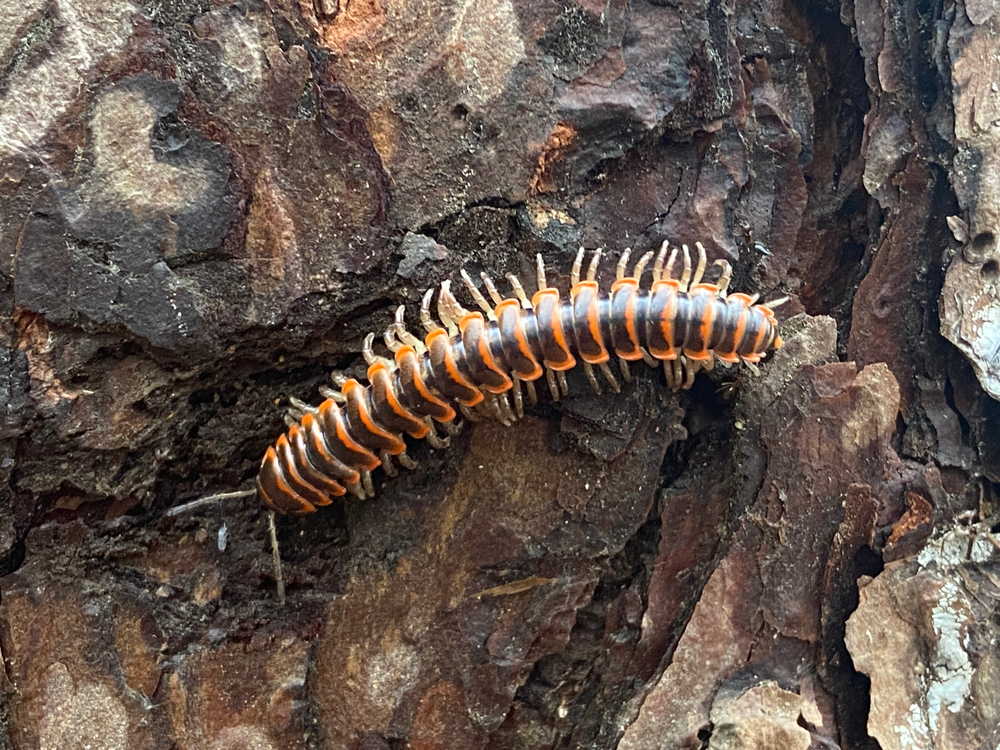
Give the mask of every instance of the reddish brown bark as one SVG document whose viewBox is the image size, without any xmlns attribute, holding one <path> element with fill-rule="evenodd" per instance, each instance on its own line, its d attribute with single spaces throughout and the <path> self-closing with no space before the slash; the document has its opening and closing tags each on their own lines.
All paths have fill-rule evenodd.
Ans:
<svg viewBox="0 0 1000 750">
<path fill-rule="evenodd" d="M 987 3 L 807 2 L 331 2 L 214 3 L 57 0 L 1 9 L 0 16 L 0 190 L 0 268 L 6 322 L 0 329 L 0 552 L 5 746 L 16 748 L 519 748 L 996 747 L 997 550 L 990 543 L 1000 480 L 1000 405 L 995 398 L 996 247 L 994 13 Z M 278 522 L 288 603 L 278 605 L 264 510 L 232 499 L 174 517 L 165 511 L 205 493 L 248 487 L 291 394 L 314 401 L 331 368 L 362 374 L 361 340 L 406 303 L 411 323 L 423 291 L 464 269 L 530 277 L 537 252 L 563 289 L 577 247 L 656 249 L 663 240 L 703 244 L 735 267 L 732 289 L 791 298 L 781 309 L 785 346 L 755 375 L 714 370 L 677 395 L 645 371 L 618 394 L 591 395 L 581 373 L 571 373 L 572 397 L 539 405 L 514 428 L 478 423 L 438 453 L 416 444 L 417 470 L 378 482 L 378 498 Z"/>
</svg>

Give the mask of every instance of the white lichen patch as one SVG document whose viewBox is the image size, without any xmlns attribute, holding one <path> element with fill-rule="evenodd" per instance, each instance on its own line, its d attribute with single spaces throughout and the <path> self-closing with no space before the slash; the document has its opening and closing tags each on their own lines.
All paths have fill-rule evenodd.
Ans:
<svg viewBox="0 0 1000 750">
<path fill-rule="evenodd" d="M 1000 556 L 1000 549 L 992 538 L 988 529 L 978 529 L 974 527 L 958 526 L 929 542 L 919 553 L 917 559 L 922 568 L 933 564 L 939 567 L 959 565 L 967 563 L 983 563 Z"/>
<path fill-rule="evenodd" d="M 968 643 L 968 629 L 972 619 L 971 606 L 961 589 L 951 581 L 945 581 L 941 587 L 938 601 L 932 604 L 930 613 L 933 632 L 936 639 L 932 653 L 926 692 L 928 720 L 931 731 L 936 734 L 939 730 L 939 714 L 943 709 L 956 713 L 960 711 L 968 695 L 973 674 L 973 668 L 966 650 Z"/>
</svg>

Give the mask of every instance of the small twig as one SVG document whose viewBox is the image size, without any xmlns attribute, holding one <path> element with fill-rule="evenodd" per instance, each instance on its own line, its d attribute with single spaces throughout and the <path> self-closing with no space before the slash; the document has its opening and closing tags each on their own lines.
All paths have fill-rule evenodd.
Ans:
<svg viewBox="0 0 1000 750">
<path fill-rule="evenodd" d="M 205 496 L 170 509 L 163 515 L 168 516 L 174 516 L 207 505 L 223 500 L 233 498 L 247 497 L 255 494 L 256 489 L 221 493 Z"/>
<path fill-rule="evenodd" d="M 273 511 L 268 511 L 268 522 L 272 553 L 272 557 L 275 575 L 277 592 L 279 603 L 282 607 L 285 603 L 285 588 L 282 573 L 281 562 L 276 531 L 275 514 Z"/>
</svg>

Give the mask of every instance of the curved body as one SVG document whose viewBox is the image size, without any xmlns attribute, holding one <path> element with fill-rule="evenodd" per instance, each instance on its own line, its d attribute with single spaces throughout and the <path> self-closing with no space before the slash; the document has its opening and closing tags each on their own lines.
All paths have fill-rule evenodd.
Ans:
<svg viewBox="0 0 1000 750">
<path fill-rule="evenodd" d="M 463 273 L 467 285 L 483 312 L 465 310 L 452 295 L 448 282 L 443 283 L 438 299 L 438 314 L 444 327 L 431 319 L 429 305 L 433 290 L 426 295 L 420 312 L 427 334 L 423 342 L 405 331 L 401 307 L 384 340 L 394 355 L 392 360 L 373 354 L 370 335 L 365 343 L 369 385 L 348 378 L 317 409 L 293 400 L 296 420 L 266 453 L 258 477 L 258 495 L 267 506 L 282 513 L 306 513 L 348 493 L 363 498 L 373 493 L 370 472 L 381 465 L 392 475 L 391 456 L 410 467 L 403 435 L 429 439 L 436 448 L 447 442 L 435 432 L 435 422 L 449 429 L 462 411 L 470 419 L 488 415 L 510 423 L 521 414 L 522 381 L 533 401 L 535 381 L 545 376 L 554 398 L 566 392 L 565 371 L 582 365 L 595 390 L 601 390 L 593 370 L 597 367 L 614 391 L 619 387 L 608 363 L 615 358 L 622 376 L 628 378 L 628 361 L 644 360 L 651 365 L 663 364 L 669 388 L 689 387 L 697 369 L 711 367 L 716 359 L 726 364 L 745 363 L 753 367 L 767 351 L 782 346 L 773 310 L 742 293 L 725 294 L 730 272 L 725 262 L 719 283 L 701 283 L 705 262 L 704 248 L 697 244 L 700 262 L 692 280 L 689 251 L 684 247 L 685 269 L 680 279 L 671 278 L 675 249 L 664 272 L 665 242 L 646 288 L 639 282 L 652 253 L 639 260 L 630 276 L 625 275 L 626 254 L 618 266 L 618 278 L 605 292 L 595 280 L 598 250 L 584 280 L 579 280 L 582 251 L 575 265 L 568 297 L 545 283 L 544 267 L 539 257 L 539 289 L 529 302 L 515 276 L 510 278 L 516 297 L 501 298 L 486 275 L 483 279 L 495 303 L 492 307 Z"/>
</svg>

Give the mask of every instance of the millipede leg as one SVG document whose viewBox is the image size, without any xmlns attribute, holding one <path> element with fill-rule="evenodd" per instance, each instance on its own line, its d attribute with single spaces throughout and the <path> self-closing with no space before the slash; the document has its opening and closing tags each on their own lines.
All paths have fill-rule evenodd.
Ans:
<svg viewBox="0 0 1000 750">
<path fill-rule="evenodd" d="M 680 291 L 686 293 L 689 291 L 689 285 L 691 278 L 691 274 L 692 270 L 690 252 L 687 245 L 682 245 L 683 261 L 683 268 L 682 275 L 680 279 Z"/>
<path fill-rule="evenodd" d="M 457 436 L 463 429 L 464 423 L 458 420 L 455 421 L 445 422 L 442 426 L 447 434 L 448 436 Z"/>
<path fill-rule="evenodd" d="M 398 341 L 396 333 L 395 324 L 391 324 L 385 331 L 383 334 L 383 340 L 387 348 L 394 353 L 402 347 L 402 344 Z"/>
<path fill-rule="evenodd" d="M 285 424 L 289 428 L 296 424 L 297 424 L 298 420 L 290 414 L 286 412 L 284 415 L 283 420 Z"/>
<path fill-rule="evenodd" d="M 481 276 L 488 293 L 495 304 L 499 305 L 503 300 L 490 276 L 485 272 L 481 272 Z"/>
<path fill-rule="evenodd" d="M 413 459 L 409 457 L 405 450 L 402 453 L 398 454 L 397 458 L 402 466 L 410 470 L 414 469 L 418 466 L 418 462 Z"/>
<path fill-rule="evenodd" d="M 495 320 L 495 316 L 493 310 L 490 306 L 485 298 L 474 285 L 466 270 L 462 269 L 460 273 L 462 280 L 476 303 L 487 316 L 489 320 Z"/>
<path fill-rule="evenodd" d="M 361 500 L 365 500 L 368 496 L 359 482 L 351 482 L 349 483 L 345 482 L 346 489 L 352 494 Z"/>
<path fill-rule="evenodd" d="M 316 414 L 320 410 L 297 398 L 298 397 L 291 396 L 289 399 L 290 404 L 296 409 L 302 412 L 303 417 L 305 413 L 311 413 Z"/>
<path fill-rule="evenodd" d="M 654 283 L 661 280 L 665 260 L 668 250 L 669 244 L 669 240 L 664 240 L 656 257 L 654 262 L 654 266 L 652 271 Z"/>
<path fill-rule="evenodd" d="M 375 337 L 375 333 L 368 333 L 364 340 L 362 350 L 362 354 L 367 364 L 371 365 L 376 362 L 381 362 L 390 368 L 393 366 L 393 361 L 375 354 L 373 348 L 373 344 Z M 388 346 L 392 340 L 391 333 L 391 328 L 386 333 Z"/>
<path fill-rule="evenodd" d="M 663 360 L 663 369 L 667 386 L 674 391 L 678 390 L 683 380 L 680 370 L 681 370 L 679 359 Z"/>
<path fill-rule="evenodd" d="M 346 375 L 339 371 L 335 370 L 330 372 L 330 379 L 338 388 L 342 388 L 347 379 Z"/>
<path fill-rule="evenodd" d="M 571 288 L 576 286 L 580 280 L 580 273 L 585 252 L 585 248 L 581 247 L 574 261 L 571 271 Z"/>
<path fill-rule="evenodd" d="M 290 405 L 285 414 L 286 419 L 289 418 L 296 422 L 302 419 L 306 413 L 315 413 L 319 411 L 302 400 L 290 395 L 289 400 Z"/>
<path fill-rule="evenodd" d="M 611 370 L 606 361 L 598 365 L 603 375 L 608 382 L 612 390 L 618 394 L 620 391 L 620 387 Z"/>
<path fill-rule="evenodd" d="M 535 386 L 534 381 L 526 381 L 525 384 L 528 395 L 529 401 L 532 405 L 537 404 L 537 392 Z"/>
<path fill-rule="evenodd" d="M 427 290 L 421 302 L 420 313 L 421 322 L 425 329 L 430 332 L 440 329 L 442 327 L 432 319 L 430 309 L 430 304 L 435 290 L 432 288 Z"/>
<path fill-rule="evenodd" d="M 397 338 L 404 344 L 413 347 L 418 354 L 422 354 L 426 350 L 422 341 L 407 330 L 405 326 L 405 307 L 401 305 L 397 308 L 393 326 Z"/>
<path fill-rule="evenodd" d="M 771 301 L 765 302 L 764 305 L 772 310 L 786 303 L 790 300 L 790 296 L 784 296 Z"/>
<path fill-rule="evenodd" d="M 536 255 L 537 279 L 537 289 L 542 290 L 547 288 L 545 269 L 542 256 L 540 253 Z"/>
<path fill-rule="evenodd" d="M 483 404 L 484 409 L 489 415 L 491 417 L 505 426 L 510 426 L 502 412 L 497 398 L 492 394 L 487 394 L 484 399 Z"/>
<path fill-rule="evenodd" d="M 524 416 L 523 405 L 523 397 L 521 389 L 521 380 L 515 372 L 512 376 L 512 390 L 515 414 L 519 419 Z"/>
<path fill-rule="evenodd" d="M 590 363 L 584 361 L 583 368 L 585 373 L 595 393 L 599 395 L 602 393 L 600 386 L 596 378 L 593 367 Z"/>
<path fill-rule="evenodd" d="M 744 358 L 741 358 L 743 362 L 751 371 L 755 375 L 760 375 L 760 371 L 756 364 Z"/>
<path fill-rule="evenodd" d="M 725 298 L 732 274 L 732 268 L 728 261 L 721 259 L 717 259 L 713 265 L 719 265 L 721 269 L 720 277 L 717 283 L 719 290 L 719 296 Z"/>
<path fill-rule="evenodd" d="M 625 382 L 631 382 L 631 375 L 629 367 L 628 361 L 624 359 L 619 357 L 618 359 L 619 363 L 619 368 L 623 378 Z"/>
<path fill-rule="evenodd" d="M 564 371 L 558 371 L 556 374 L 557 381 L 563 395 L 568 395 L 568 385 Z"/>
<path fill-rule="evenodd" d="M 385 472 L 388 477 L 393 477 L 397 476 L 398 472 L 395 468 L 392 463 L 391 457 L 385 449 L 380 452 L 380 459 Z"/>
<path fill-rule="evenodd" d="M 707 259 L 705 249 L 701 242 L 696 242 L 695 245 L 698 252 L 698 263 L 691 284 L 696 285 L 701 282 L 706 267 Z"/>
<path fill-rule="evenodd" d="M 634 267 L 632 277 L 640 281 L 645 268 L 653 257 L 654 253 L 651 251 L 644 254 L 636 263 Z"/>
<path fill-rule="evenodd" d="M 596 277 L 599 262 L 602 252 L 602 248 L 597 248 L 594 253 L 589 264 L 587 272 L 587 281 L 594 281 Z"/>
<path fill-rule="evenodd" d="M 622 280 L 625 276 L 626 268 L 631 252 L 631 248 L 626 248 L 622 254 L 616 267 L 616 280 Z"/>
<path fill-rule="evenodd" d="M 426 438 L 431 447 L 437 449 L 442 449 L 448 446 L 450 442 L 449 438 L 442 438 L 437 434 L 433 419 L 428 415 L 424 420 L 429 429 L 429 431 Z"/>
<path fill-rule="evenodd" d="M 669 279 L 673 279 L 673 269 L 678 251 L 678 247 L 674 247 L 671 251 L 667 260 L 663 278 Z"/>
<path fill-rule="evenodd" d="M 374 497 L 374 489 L 371 474 L 371 472 L 367 470 L 362 470 L 360 473 L 363 487 L 370 497 Z"/>
<path fill-rule="evenodd" d="M 375 357 L 373 349 L 374 333 L 368 333 L 363 341 L 362 350 L 362 355 L 367 364 L 371 364 L 375 361 Z"/>
<path fill-rule="evenodd" d="M 464 417 L 470 421 L 470 422 L 477 423 L 481 421 L 480 417 L 474 413 L 473 409 L 465 405 L 466 404 L 459 403 L 459 408 Z"/>
<path fill-rule="evenodd" d="M 450 279 L 441 283 L 441 290 L 438 296 L 437 312 L 439 318 L 446 328 L 450 337 L 455 337 L 459 335 L 459 330 L 457 322 L 467 311 L 458 304 L 450 290 Z"/>
<path fill-rule="evenodd" d="M 547 382 L 554 402 L 559 400 L 559 389 L 555 378 L 555 374 L 553 370 L 547 367 L 545 369 Z"/>
<path fill-rule="evenodd" d="M 695 379 L 696 374 L 700 367 L 700 362 L 689 360 L 685 357 L 682 356 L 681 359 L 685 377 L 684 378 L 683 389 L 687 390 L 691 388 Z"/>
<path fill-rule="evenodd" d="M 320 394 L 326 399 L 330 399 L 340 404 L 346 403 L 346 398 L 341 391 L 332 389 L 322 384 L 318 389 Z"/>
<path fill-rule="evenodd" d="M 716 360 L 714 352 L 710 351 L 709 354 L 709 359 L 700 363 L 700 368 L 708 371 L 712 370 L 715 366 Z"/>
<path fill-rule="evenodd" d="M 642 355 L 643 359 L 648 366 L 654 368 L 659 366 L 659 362 L 643 347 L 639 347 L 639 350 Z"/>
<path fill-rule="evenodd" d="M 507 274 L 506 277 L 511 285 L 516 296 L 521 302 L 523 309 L 532 309 L 532 305 L 525 293 L 523 287 L 517 277 L 513 274 Z"/>
<path fill-rule="evenodd" d="M 276 530 L 275 515 L 274 511 L 268 511 L 268 524 L 270 541 L 272 553 L 272 562 L 275 576 L 276 590 L 280 606 L 285 604 L 285 591 L 280 554 L 279 549 Z"/>
<path fill-rule="evenodd" d="M 516 422 L 518 418 L 511 406 L 510 402 L 505 394 L 500 394 L 497 398 L 500 410 L 505 419 L 504 424 L 509 426 Z"/>
</svg>

